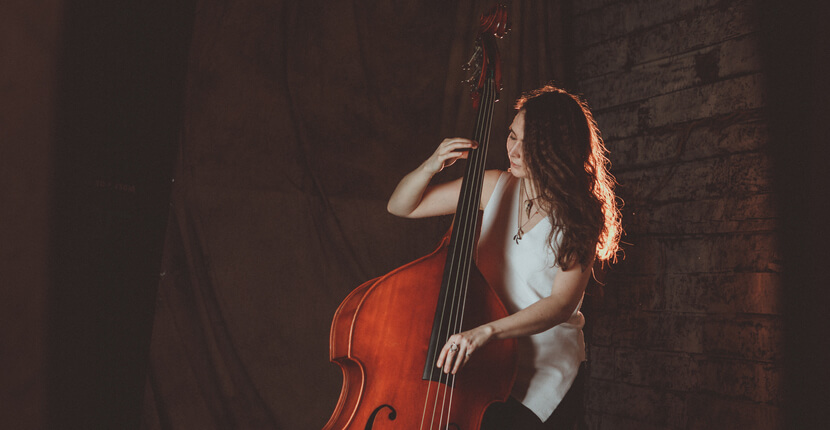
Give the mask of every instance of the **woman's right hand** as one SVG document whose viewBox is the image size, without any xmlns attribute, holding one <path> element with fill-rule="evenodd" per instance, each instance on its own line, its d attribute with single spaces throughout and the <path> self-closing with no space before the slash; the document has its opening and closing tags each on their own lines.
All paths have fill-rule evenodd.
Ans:
<svg viewBox="0 0 830 430">
<path fill-rule="evenodd" d="M 456 137 L 458 138 L 448 138 L 443 140 L 435 151 L 423 164 L 424 169 L 432 175 L 436 174 L 445 168 L 451 165 L 459 159 L 467 159 L 470 150 L 477 148 L 478 144 L 474 141 L 469 139 Z"/>
<path fill-rule="evenodd" d="M 392 194 L 387 205 L 387 209 L 390 213 L 398 216 L 414 218 L 448 214 L 453 213 L 457 205 L 461 187 L 461 178 L 437 185 L 430 185 L 433 176 L 459 159 L 468 157 L 469 150 L 479 147 L 477 143 L 469 139 L 461 138 L 450 138 L 442 141 L 432 155 L 417 168 L 405 176 L 401 180 Z"/>
</svg>

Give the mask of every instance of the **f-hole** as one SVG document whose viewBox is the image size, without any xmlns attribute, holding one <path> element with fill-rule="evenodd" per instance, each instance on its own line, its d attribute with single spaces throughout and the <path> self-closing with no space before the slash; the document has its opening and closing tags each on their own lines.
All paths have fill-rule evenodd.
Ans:
<svg viewBox="0 0 830 430">
<path fill-rule="evenodd" d="M 377 407 L 372 413 L 367 421 L 366 425 L 364 430 L 372 430 L 374 423 L 374 421 L 378 413 L 384 408 L 389 408 L 390 410 L 388 417 L 389 421 L 394 421 L 397 415 L 396 411 L 392 406 L 387 404 L 384 404 Z"/>
<path fill-rule="evenodd" d="M 389 408 L 390 410 L 388 417 L 389 421 L 394 421 L 397 415 L 396 411 L 392 406 L 387 404 L 383 404 L 378 407 L 373 411 L 368 420 L 364 430 L 372 430 L 376 416 L 380 413 L 383 408 Z M 446 430 L 450 430 L 454 428 L 456 430 L 460 430 L 460 427 L 455 423 L 451 423 L 447 425 Z"/>
</svg>

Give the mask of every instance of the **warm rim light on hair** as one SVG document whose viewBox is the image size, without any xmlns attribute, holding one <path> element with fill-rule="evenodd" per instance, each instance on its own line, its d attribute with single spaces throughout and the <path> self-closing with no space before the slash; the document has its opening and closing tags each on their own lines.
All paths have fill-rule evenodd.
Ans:
<svg viewBox="0 0 830 430">
<path fill-rule="evenodd" d="M 552 240 L 557 233 L 563 236 L 558 248 L 553 250 L 561 267 L 568 268 L 575 262 L 587 268 L 593 259 L 615 262 L 622 231 L 618 199 L 614 193 L 615 179 L 609 171 L 610 164 L 605 146 L 592 114 L 584 100 L 553 85 L 546 86 L 521 96 L 515 105 L 516 109 L 525 111 L 524 151 L 531 178 L 553 226 L 549 240 L 554 248 Z"/>
</svg>

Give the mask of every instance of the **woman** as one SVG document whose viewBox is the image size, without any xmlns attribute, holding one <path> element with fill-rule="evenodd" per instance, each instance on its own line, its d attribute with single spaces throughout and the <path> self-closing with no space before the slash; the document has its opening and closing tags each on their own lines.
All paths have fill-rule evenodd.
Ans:
<svg viewBox="0 0 830 430">
<path fill-rule="evenodd" d="M 506 146 L 511 168 L 506 172 L 492 170 L 485 172 L 481 202 L 484 212 L 478 248 L 477 266 L 508 308 L 509 316 L 452 336 L 442 350 L 436 364 L 446 373 L 456 373 L 470 360 L 475 360 L 475 351 L 493 339 L 519 338 L 519 370 L 510 401 L 490 407 L 485 415 L 483 429 L 529 429 L 570 428 L 578 417 L 582 399 L 578 383 L 570 392 L 585 356 L 583 336 L 584 317 L 579 311 L 584 291 L 595 261 L 613 261 L 618 248 L 620 232 L 620 217 L 613 190 L 614 178 L 609 174 L 605 148 L 587 104 L 565 91 L 550 85 L 525 95 L 516 104 L 517 113 L 510 127 Z M 414 218 L 454 213 L 459 198 L 461 179 L 438 185 L 429 184 L 433 176 L 467 154 L 477 144 L 469 139 L 453 138 L 444 140 L 427 160 L 401 180 L 388 202 L 389 213 Z"/>
</svg>

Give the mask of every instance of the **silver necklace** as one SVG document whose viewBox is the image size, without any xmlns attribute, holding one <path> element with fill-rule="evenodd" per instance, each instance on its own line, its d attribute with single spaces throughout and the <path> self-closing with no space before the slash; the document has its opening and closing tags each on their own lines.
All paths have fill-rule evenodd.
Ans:
<svg viewBox="0 0 830 430">
<path fill-rule="evenodd" d="M 512 237 L 517 246 L 525 233 L 523 229 L 532 219 L 535 215 L 539 214 L 539 207 L 533 203 L 536 198 L 522 200 L 522 198 L 525 193 L 523 178 L 520 178 L 520 204 L 518 205 L 517 224 L 517 233 Z M 521 209 L 524 205 L 527 219 L 523 224 L 521 221 Z M 535 205 L 536 209 L 531 216 L 531 211 Z"/>
</svg>

